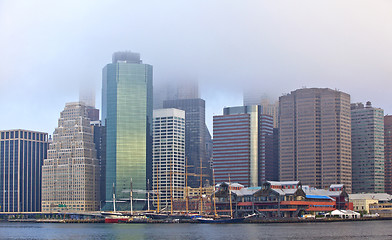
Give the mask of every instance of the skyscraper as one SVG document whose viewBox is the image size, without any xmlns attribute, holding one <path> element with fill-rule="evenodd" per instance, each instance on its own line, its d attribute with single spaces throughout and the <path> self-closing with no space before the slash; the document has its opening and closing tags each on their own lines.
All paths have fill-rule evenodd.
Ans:
<svg viewBox="0 0 392 240">
<path fill-rule="evenodd" d="M 100 182 L 99 184 L 100 188 L 100 207 L 104 206 L 106 198 L 106 187 L 105 183 L 106 177 L 106 128 L 102 124 L 102 123 L 99 119 L 99 110 L 95 108 L 95 89 L 94 84 L 90 83 L 90 84 L 85 83 L 85 85 L 80 89 L 79 96 L 79 102 L 83 102 L 86 107 L 87 115 L 90 120 L 91 127 L 93 135 L 95 147 L 97 154 L 97 158 L 99 162 L 99 166 Z"/>
<path fill-rule="evenodd" d="M 351 104 L 352 140 L 352 189 L 353 193 L 360 193 L 364 192 L 371 193 L 376 192 L 380 193 L 384 192 L 384 116 L 384 112 L 382 109 L 372 107 L 370 102 L 367 102 L 365 107 L 362 103 Z"/>
<path fill-rule="evenodd" d="M 271 173 L 272 169 L 265 169 L 272 160 L 273 132 L 273 116 L 261 114 L 261 106 L 255 105 L 251 106 L 231 107 L 224 108 L 223 115 L 213 117 L 213 129 L 214 133 L 213 146 L 213 166 L 215 173 L 215 178 L 217 182 L 228 182 L 230 177 L 230 181 L 239 183 L 243 185 L 252 187 L 259 186 L 266 180 L 267 174 Z"/>
<path fill-rule="evenodd" d="M 266 136 L 267 140 L 266 151 L 270 152 L 268 154 L 272 154 L 272 155 L 272 157 L 267 157 L 266 160 L 266 179 L 270 181 L 279 181 L 279 129 L 277 128 L 273 128 L 273 135 L 271 136 Z M 270 153 L 272 147 L 272 153 L 271 152 Z M 272 137 L 272 142 L 271 140 Z"/>
<path fill-rule="evenodd" d="M 90 122 L 91 126 L 94 140 L 95 147 L 97 154 L 97 158 L 99 162 L 99 166 L 100 168 L 99 172 L 100 176 L 100 207 L 104 206 L 106 199 L 106 145 L 106 130 L 105 126 L 102 125 L 101 121 L 92 121 Z"/>
<path fill-rule="evenodd" d="M 207 157 L 205 138 L 206 138 L 205 115 L 205 100 L 198 98 L 194 99 L 187 99 L 167 100 L 163 102 L 163 108 L 177 108 L 185 111 L 185 152 L 188 164 L 188 171 L 190 174 L 188 178 L 188 185 L 191 187 L 200 187 L 200 174 L 203 174 L 203 184 L 207 183 L 211 184 L 211 172 L 209 160 Z"/>
<path fill-rule="evenodd" d="M 384 171 L 385 175 L 384 178 L 385 192 L 389 194 L 392 194 L 392 115 L 386 115 L 384 118 L 384 156 L 385 160 L 384 165 Z"/>
<path fill-rule="evenodd" d="M 106 65 L 103 70 L 102 97 L 102 120 L 106 128 L 106 209 L 112 209 L 112 195 L 114 186 L 117 199 L 129 199 L 129 192 L 132 177 L 134 190 L 146 190 L 148 178 L 152 183 L 152 120 L 153 108 L 152 93 L 153 69 L 151 65 L 143 64 L 138 53 L 128 52 L 117 52 L 113 54 L 112 63 Z M 130 210 L 130 204 L 121 202 L 116 205 L 119 210 Z M 145 205 L 145 201 L 137 201 L 132 205 L 137 209 L 142 209 Z M 134 194 L 135 199 L 143 199 L 146 195 L 139 192 Z M 129 190 L 127 194 L 125 190 Z"/>
<path fill-rule="evenodd" d="M 185 112 L 182 110 L 170 108 L 172 109 L 160 109 L 154 110 L 153 117 L 153 190 L 159 193 L 160 208 L 163 207 L 171 207 L 172 200 L 182 199 L 184 197 L 185 179 Z M 157 208 L 157 195 L 155 195 L 155 205 Z"/>
<path fill-rule="evenodd" d="M 41 169 L 43 161 L 46 157 L 48 140 L 48 134 L 40 132 L 19 129 L 17 130 L 12 130 L 0 131 L 0 212 L 37 212 L 41 211 Z"/>
<path fill-rule="evenodd" d="M 42 169 L 42 210 L 47 211 L 60 210 L 93 211 L 99 209 L 99 162 L 96 156 L 96 151 L 91 127 L 87 112 L 87 108 L 85 104 L 80 102 L 66 103 L 64 110 L 60 114 L 58 125 L 53 134 L 53 140 L 49 145 L 48 155 L 44 162 Z"/>
<path fill-rule="evenodd" d="M 336 90 L 316 88 L 306 88 L 293 91 L 289 94 L 280 97 L 279 102 L 280 124 L 280 181 L 287 181 L 300 180 L 303 184 L 321 188 L 326 188 L 333 184 L 344 184 L 349 192 L 351 191 L 351 125 L 350 102 L 350 95 Z"/>
</svg>

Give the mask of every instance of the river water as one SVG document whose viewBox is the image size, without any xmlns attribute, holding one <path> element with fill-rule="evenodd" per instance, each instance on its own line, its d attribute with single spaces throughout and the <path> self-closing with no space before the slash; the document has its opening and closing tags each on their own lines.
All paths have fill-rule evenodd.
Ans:
<svg viewBox="0 0 392 240">
<path fill-rule="evenodd" d="M 392 239 L 392 221 L 367 221 L 363 222 L 343 222 L 321 223 L 280 223 L 258 224 L 74 224 L 52 223 L 16 223 L 0 222 L 0 239 L 70 239 L 74 240 L 85 239 L 144 239 L 148 240 L 169 239 L 223 239 L 225 240 L 238 239 L 244 240 L 249 239 L 315 239 L 319 240 L 340 239 Z"/>
</svg>

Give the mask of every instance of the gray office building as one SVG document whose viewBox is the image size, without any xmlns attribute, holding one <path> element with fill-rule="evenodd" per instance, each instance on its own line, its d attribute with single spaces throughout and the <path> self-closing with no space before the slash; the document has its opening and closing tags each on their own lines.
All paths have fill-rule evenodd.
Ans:
<svg viewBox="0 0 392 240">
<path fill-rule="evenodd" d="M 48 134 L 40 132 L 19 129 L 17 130 L 12 130 L 0 131 L 1 138 L 0 141 L 0 212 L 37 212 L 41 211 L 41 177 L 43 160 L 47 157 L 48 138 Z"/>
<path fill-rule="evenodd" d="M 106 184 L 105 186 L 106 180 L 106 130 L 105 126 L 102 125 L 101 121 L 91 121 L 90 123 L 91 125 L 93 136 L 98 162 L 99 160 L 99 172 L 100 178 L 99 176 L 100 188 L 100 208 L 101 208 L 105 205 L 106 195 Z"/>
<path fill-rule="evenodd" d="M 376 192 L 380 193 L 384 192 L 384 141 L 384 113 L 383 109 L 372 107 L 371 103 L 367 102 L 365 107 L 362 103 L 351 104 L 352 139 L 352 173 L 353 193 L 360 193 L 365 192 L 372 193 Z"/>
</svg>

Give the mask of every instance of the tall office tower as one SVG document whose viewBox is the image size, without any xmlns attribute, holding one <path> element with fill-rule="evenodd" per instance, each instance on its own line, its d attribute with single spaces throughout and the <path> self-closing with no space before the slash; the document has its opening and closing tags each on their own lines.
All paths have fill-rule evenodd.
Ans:
<svg viewBox="0 0 392 240">
<path fill-rule="evenodd" d="M 265 176 L 266 174 L 266 180 L 271 181 L 279 181 L 279 129 L 277 128 L 273 128 L 273 132 L 271 136 L 271 134 L 265 135 L 265 140 L 266 144 L 265 148 L 266 156 L 265 167 L 266 171 Z"/>
<path fill-rule="evenodd" d="M 128 52 L 117 52 L 113 54 L 112 63 L 106 65 L 103 70 L 102 97 L 102 121 L 106 128 L 106 209 L 113 209 L 112 200 L 112 193 L 115 188 L 116 199 L 129 199 L 129 191 L 131 187 L 131 177 L 133 182 L 133 189 L 138 191 L 132 195 L 137 199 L 145 199 L 146 195 L 140 191 L 147 189 L 147 179 L 152 183 L 152 126 L 153 102 L 152 95 L 153 67 L 147 64 L 143 64 L 138 53 Z M 116 204 L 118 210 L 130 210 L 130 203 L 120 202 Z M 134 209 L 141 209 L 146 205 L 145 201 L 135 201 L 133 205 Z"/>
<path fill-rule="evenodd" d="M 302 184 L 320 188 L 326 188 L 333 184 L 344 184 L 349 192 L 351 192 L 351 127 L 350 100 L 350 95 L 336 90 L 316 88 L 306 88 L 293 91 L 289 94 L 280 97 L 279 101 L 280 123 L 279 135 L 280 141 L 280 181 L 291 181 L 300 180 Z"/>
<path fill-rule="evenodd" d="M 223 115 L 213 116 L 213 129 L 214 133 L 213 146 L 213 166 L 215 173 L 215 178 L 216 182 L 228 182 L 230 177 L 230 182 L 237 182 L 248 187 L 260 186 L 266 179 L 266 175 L 269 171 L 266 167 L 266 162 L 271 161 L 272 155 L 273 120 L 272 116 L 261 114 L 261 106 L 254 105 L 252 106 L 232 107 L 224 108 Z"/>
<path fill-rule="evenodd" d="M 96 151 L 92 132 L 90 124 L 90 120 L 87 115 L 87 108 L 84 103 L 78 102 L 66 104 L 64 109 L 60 114 L 58 125 L 53 134 L 53 140 L 49 145 L 48 155 L 44 162 L 42 169 L 42 210 L 46 211 L 61 210 L 59 209 L 82 211 L 94 211 L 99 209 L 99 163 L 96 157 Z"/>
<path fill-rule="evenodd" d="M 100 178 L 99 182 L 100 188 L 100 207 L 104 206 L 106 199 L 106 187 L 105 183 L 106 179 L 106 130 L 105 126 L 102 125 L 101 121 L 92 121 L 90 122 L 91 126 L 94 140 L 95 147 L 97 154 L 97 158 L 99 162 L 99 166 L 100 170 L 99 169 Z"/>
<path fill-rule="evenodd" d="M 376 192 L 380 193 L 385 191 L 384 184 L 384 111 L 379 108 L 373 108 L 370 102 L 367 102 L 365 107 L 362 103 L 351 104 L 351 111 L 352 137 L 352 191 L 355 193 L 360 193 L 365 192 L 372 193 Z"/>
<path fill-rule="evenodd" d="M 200 187 L 200 175 L 203 175 L 202 184 L 211 184 L 212 177 L 211 179 L 212 172 L 206 155 L 205 133 L 206 135 L 205 120 L 205 100 L 198 98 L 196 99 L 186 99 L 168 100 L 164 101 L 163 106 L 165 108 L 177 108 L 185 111 L 185 120 L 186 124 L 185 126 L 186 130 L 185 145 L 185 151 L 188 164 L 188 172 L 190 173 L 188 179 L 188 185 L 191 187 Z"/>
<path fill-rule="evenodd" d="M 209 164 L 209 168 L 212 169 L 213 167 L 213 160 L 212 155 L 213 157 L 213 142 L 212 137 L 208 129 L 207 125 L 205 125 L 205 137 L 206 155 L 207 161 Z"/>
<path fill-rule="evenodd" d="M 391 194 L 392 194 L 392 115 L 386 115 L 384 118 L 384 156 L 385 160 L 384 165 L 385 172 L 384 170 L 385 175 L 384 179 L 385 191 L 386 193 Z"/>
<path fill-rule="evenodd" d="M 249 90 L 244 91 L 243 96 L 243 106 L 258 105 L 262 106 L 261 107 L 261 112 L 264 114 L 268 115 L 273 116 L 274 126 L 274 128 L 278 128 L 279 114 L 279 101 L 275 100 L 266 94 L 265 93 L 263 94 L 257 91 L 247 89 Z"/>
<path fill-rule="evenodd" d="M 85 83 L 81 88 L 79 92 L 79 102 L 85 103 L 88 118 L 90 119 L 90 123 L 92 130 L 96 152 L 97 152 L 97 158 L 99 162 L 99 166 L 100 170 L 99 169 L 100 179 L 99 183 L 100 189 L 100 208 L 105 204 L 105 200 L 106 196 L 105 197 L 106 188 L 105 184 L 106 168 L 106 160 L 105 162 L 106 154 L 106 138 L 105 140 L 106 133 L 105 128 L 99 119 L 99 109 L 95 109 L 95 88 L 93 84 L 89 84 Z"/>
<path fill-rule="evenodd" d="M 1 138 L 0 139 L 0 212 L 37 212 L 41 211 L 41 169 L 43 161 L 47 154 L 48 134 L 40 132 L 19 129 L 17 130 L 8 130 L 0 131 Z"/>
<path fill-rule="evenodd" d="M 153 190 L 159 193 L 160 208 L 163 207 L 167 207 L 171 208 L 173 200 L 183 199 L 185 186 L 185 166 L 186 162 L 185 155 L 185 111 L 172 108 L 170 109 L 158 109 L 153 111 Z M 157 208 L 158 203 L 156 194 L 154 204 Z"/>
</svg>

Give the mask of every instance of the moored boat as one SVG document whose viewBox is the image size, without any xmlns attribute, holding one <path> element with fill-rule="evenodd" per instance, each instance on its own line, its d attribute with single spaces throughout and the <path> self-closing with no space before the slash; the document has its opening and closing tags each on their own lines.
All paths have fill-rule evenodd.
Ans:
<svg viewBox="0 0 392 240">
<path fill-rule="evenodd" d="M 149 218 L 154 219 L 165 219 L 169 217 L 169 214 L 163 213 L 145 213 L 144 215 Z"/>
<path fill-rule="evenodd" d="M 246 219 L 243 217 L 241 218 L 197 218 L 196 220 L 201 223 L 240 223 L 244 221 Z"/>
<path fill-rule="evenodd" d="M 130 217 L 126 216 L 107 216 L 109 217 L 105 217 L 105 223 L 124 223 L 129 221 Z"/>
</svg>

